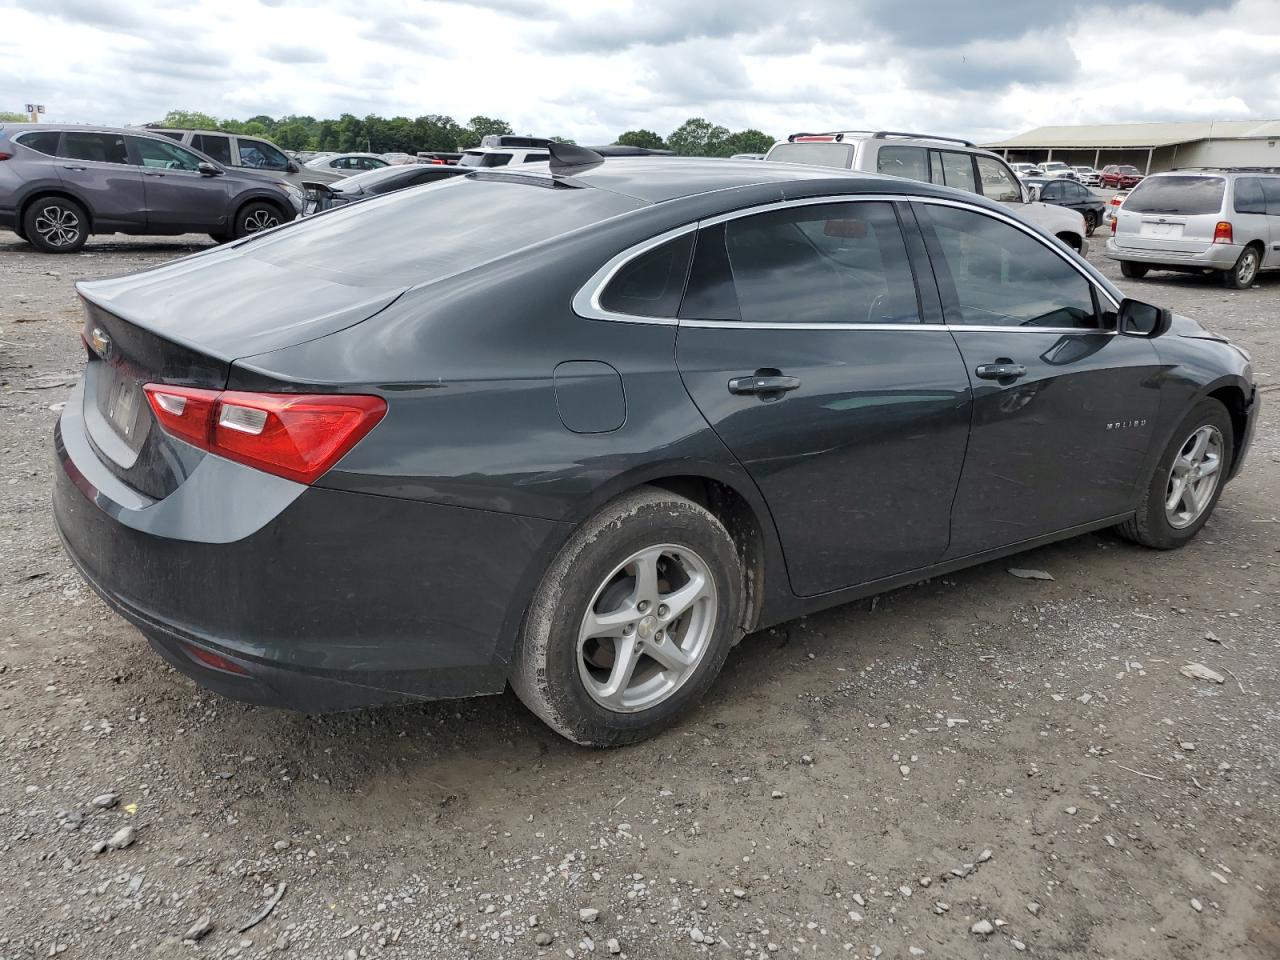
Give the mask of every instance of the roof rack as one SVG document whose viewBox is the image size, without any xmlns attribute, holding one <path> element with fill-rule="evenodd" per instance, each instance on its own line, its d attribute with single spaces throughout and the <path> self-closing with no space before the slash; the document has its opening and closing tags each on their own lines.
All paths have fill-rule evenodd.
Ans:
<svg viewBox="0 0 1280 960">
<path fill-rule="evenodd" d="M 977 147 L 974 143 L 966 139 L 921 133 L 882 130 L 872 134 L 872 139 L 887 139 L 891 137 L 897 137 L 923 139 L 958 143 L 968 147 Z"/>
<path fill-rule="evenodd" d="M 1280 166 L 1238 166 L 1216 165 L 1204 165 L 1173 168 L 1169 172 L 1204 170 L 1208 171 L 1280 174 Z"/>
</svg>

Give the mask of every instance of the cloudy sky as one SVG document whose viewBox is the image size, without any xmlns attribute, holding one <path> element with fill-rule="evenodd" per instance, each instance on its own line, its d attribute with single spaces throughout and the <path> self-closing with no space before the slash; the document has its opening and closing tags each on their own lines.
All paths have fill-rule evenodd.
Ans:
<svg viewBox="0 0 1280 960">
<path fill-rule="evenodd" d="M 200 110 L 218 116 L 444 113 L 463 121 L 477 113 L 506 119 L 518 132 L 567 135 L 581 142 L 606 142 L 623 130 L 644 126 L 664 135 L 689 116 L 702 116 L 734 129 L 758 127 L 775 136 L 799 129 L 854 127 L 912 129 L 990 139 L 1048 123 L 1280 117 L 1280 0 L 1154 0 L 1150 3 L 992 0 L 371 0 L 0 0 L 0 110 L 22 110 L 25 102 L 44 102 L 48 120 L 127 124 L 156 120 L 171 108 Z"/>
</svg>

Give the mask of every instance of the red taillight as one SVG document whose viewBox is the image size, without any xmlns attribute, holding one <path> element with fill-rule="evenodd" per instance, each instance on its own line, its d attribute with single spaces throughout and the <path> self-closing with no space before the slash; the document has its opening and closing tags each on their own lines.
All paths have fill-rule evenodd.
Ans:
<svg viewBox="0 0 1280 960">
<path fill-rule="evenodd" d="M 202 449 L 305 485 L 314 482 L 356 445 L 386 414 L 386 401 L 374 396 L 334 394 L 312 395 L 219 391 L 148 383 L 144 389 L 157 420 L 167 432 Z"/>
<path fill-rule="evenodd" d="M 1233 244 L 1233 230 L 1231 222 L 1221 221 L 1216 224 L 1214 234 L 1213 243 Z"/>
<path fill-rule="evenodd" d="M 799 135 L 791 138 L 791 142 L 801 143 L 806 142 L 834 142 L 839 139 L 833 135 Z"/>
<path fill-rule="evenodd" d="M 1110 225 L 1110 231 L 1113 237 L 1117 234 L 1118 215 L 1118 211 L 1116 211 L 1112 217 Z"/>
<path fill-rule="evenodd" d="M 12 154 L 4 152 L 0 152 L 0 161 L 9 160 L 12 156 Z"/>
<path fill-rule="evenodd" d="M 240 665 L 218 654 L 184 642 L 183 648 L 193 659 L 207 667 L 224 672 L 245 676 L 249 675 L 249 671 Z"/>
</svg>

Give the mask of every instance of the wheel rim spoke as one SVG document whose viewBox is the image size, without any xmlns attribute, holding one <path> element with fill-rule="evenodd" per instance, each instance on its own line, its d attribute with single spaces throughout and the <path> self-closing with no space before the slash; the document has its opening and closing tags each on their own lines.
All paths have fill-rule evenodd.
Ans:
<svg viewBox="0 0 1280 960">
<path fill-rule="evenodd" d="M 619 639 L 614 645 L 614 661 L 607 682 L 597 688 L 598 697 L 606 702 L 621 705 L 624 693 L 630 683 L 640 657 L 635 635 Z"/>
<path fill-rule="evenodd" d="M 667 635 L 664 639 L 647 644 L 644 649 L 645 654 L 654 660 L 666 670 L 670 671 L 676 675 L 681 675 L 693 665 L 693 659 L 675 641 L 671 636 Z"/>
<path fill-rule="evenodd" d="M 709 581 L 704 575 L 697 574 L 684 586 L 673 592 L 659 597 L 660 604 L 666 607 L 668 611 L 665 619 L 674 620 L 679 618 L 698 601 L 709 595 L 708 586 Z"/>
<path fill-rule="evenodd" d="M 622 609 L 607 613 L 598 613 L 594 611 L 588 611 L 584 623 L 581 635 L 583 639 L 621 636 L 624 628 L 634 623 L 638 616 L 633 604 L 627 604 Z"/>
<path fill-rule="evenodd" d="M 1167 522 L 1176 529 L 1188 527 L 1200 519 L 1211 502 L 1219 484 L 1224 443 L 1221 432 L 1212 424 L 1199 426 L 1185 441 L 1178 456 L 1171 466 L 1166 492 L 1165 508 Z"/>
</svg>

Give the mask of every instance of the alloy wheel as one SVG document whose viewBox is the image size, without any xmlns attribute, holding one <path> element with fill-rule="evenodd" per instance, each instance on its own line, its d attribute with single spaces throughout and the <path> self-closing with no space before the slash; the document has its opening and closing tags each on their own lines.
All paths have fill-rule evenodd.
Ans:
<svg viewBox="0 0 1280 960">
<path fill-rule="evenodd" d="M 1250 286 L 1255 278 L 1258 271 L 1259 259 L 1256 251 L 1252 248 L 1248 248 L 1243 253 L 1236 267 L 1236 277 L 1237 283 L 1241 288 Z"/>
<path fill-rule="evenodd" d="M 79 238 L 81 224 L 80 219 L 74 211 L 60 205 L 50 205 L 41 209 L 33 221 L 35 229 L 42 239 L 51 246 L 58 247 L 69 246 Z"/>
<path fill-rule="evenodd" d="M 280 221 L 278 216 L 263 209 L 257 209 L 246 216 L 244 222 L 244 229 L 246 234 L 255 233 L 279 225 Z"/>
<path fill-rule="evenodd" d="M 1181 448 L 1172 465 L 1166 489 L 1165 509 L 1167 522 L 1176 529 L 1186 528 L 1198 520 L 1211 501 L 1221 478 L 1222 459 L 1225 446 L 1222 434 L 1214 425 L 1202 425 L 1191 434 Z"/>
<path fill-rule="evenodd" d="M 695 673 L 714 636 L 718 606 L 715 581 L 705 560 L 686 547 L 663 543 L 636 551 L 605 577 L 596 590 L 580 625 L 577 647 L 578 673 L 590 697 L 606 709 L 621 713 L 633 713 L 652 708 L 668 699 Z"/>
</svg>

